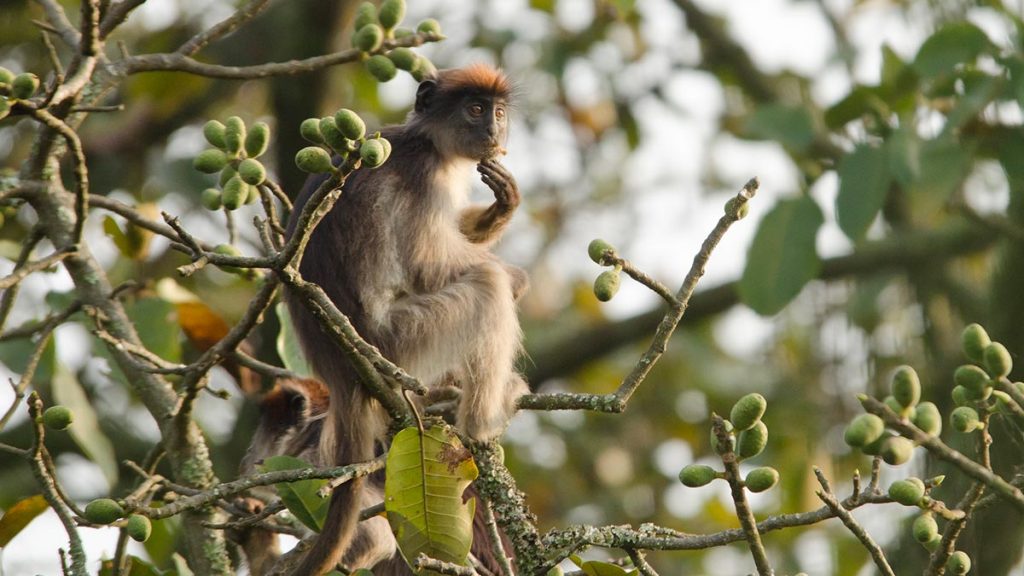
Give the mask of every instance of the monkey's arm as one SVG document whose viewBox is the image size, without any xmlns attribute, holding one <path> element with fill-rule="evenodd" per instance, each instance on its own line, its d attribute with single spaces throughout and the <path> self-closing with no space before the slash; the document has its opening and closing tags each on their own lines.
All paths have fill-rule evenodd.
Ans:
<svg viewBox="0 0 1024 576">
<path fill-rule="evenodd" d="M 480 161 L 477 167 L 483 182 L 495 193 L 495 201 L 489 206 L 472 206 L 462 211 L 459 224 L 460 230 L 472 243 L 489 243 L 497 240 L 508 224 L 521 199 L 517 185 L 511 173 L 494 158 Z"/>
</svg>

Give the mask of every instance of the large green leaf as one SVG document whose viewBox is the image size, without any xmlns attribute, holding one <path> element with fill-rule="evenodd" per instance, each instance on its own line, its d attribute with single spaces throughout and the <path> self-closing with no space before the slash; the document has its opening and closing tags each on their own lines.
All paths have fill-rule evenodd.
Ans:
<svg viewBox="0 0 1024 576">
<path fill-rule="evenodd" d="M 973 152 L 972 145 L 962 139 L 946 136 L 923 142 L 920 149 L 920 173 L 909 188 L 910 196 L 914 206 L 914 214 L 923 220 L 942 210 L 953 192 L 958 189 L 970 170 L 971 156 Z"/>
<path fill-rule="evenodd" d="M 959 99 L 956 105 L 947 116 L 946 124 L 943 128 L 943 133 L 949 134 L 958 129 L 974 118 L 991 102 L 997 97 L 1002 88 L 1002 79 L 979 73 L 966 75 L 964 79 L 964 94 Z"/>
<path fill-rule="evenodd" d="M 770 104 L 758 107 L 747 121 L 745 125 L 745 131 L 752 137 L 774 140 L 796 151 L 803 151 L 810 145 L 814 138 L 813 121 L 806 107 L 801 107 Z"/>
<path fill-rule="evenodd" d="M 41 493 L 21 500 L 6 510 L 0 520 L 0 548 L 4 547 L 26 527 L 31 521 L 48 508 L 48 504 Z"/>
<path fill-rule="evenodd" d="M 981 54 L 993 50 L 994 46 L 986 34 L 978 27 L 970 22 L 958 21 L 947 24 L 930 36 L 921 46 L 912 65 L 915 71 L 924 78 L 931 78 L 951 71 L 960 64 L 971 63 Z"/>
<path fill-rule="evenodd" d="M 306 360 L 304 353 L 301 348 L 292 322 L 287 307 L 283 302 L 279 302 L 274 308 L 279 320 L 280 328 L 276 341 L 276 350 L 286 368 L 298 375 L 309 378 L 313 378 L 313 373 Z"/>
<path fill-rule="evenodd" d="M 52 380 L 52 394 L 55 403 L 68 407 L 74 415 L 74 420 L 68 431 L 75 442 L 92 462 L 99 466 L 110 486 L 113 487 L 117 485 L 119 473 L 116 454 L 113 445 L 100 428 L 97 415 L 87 395 L 74 375 L 63 366 L 59 366 Z"/>
<path fill-rule="evenodd" d="M 855 242 L 862 240 L 872 222 L 882 207 L 891 182 L 888 153 L 884 146 L 879 147 L 863 144 L 857 146 L 852 152 L 841 159 L 838 167 L 839 189 L 836 204 L 838 224 L 845 234 Z"/>
<path fill-rule="evenodd" d="M 815 240 L 817 232 L 823 222 L 823 215 L 811 197 L 801 196 L 800 198 L 781 201 L 762 220 L 748 252 L 746 267 L 738 285 L 739 294 L 744 303 L 760 314 L 768 315 L 777 313 L 796 296 L 807 282 L 816 277 L 820 268 L 820 262 L 815 247 Z"/>
<path fill-rule="evenodd" d="M 852 121 L 871 113 L 877 113 L 882 116 L 886 114 L 888 108 L 883 100 L 879 97 L 877 89 L 865 86 L 855 86 L 848 95 L 827 109 L 824 116 L 826 125 L 831 129 L 837 129 Z"/>
<path fill-rule="evenodd" d="M 275 485 L 283 503 L 294 516 L 309 528 L 317 532 L 321 531 L 329 506 L 329 499 L 320 497 L 318 491 L 328 483 L 326 479 L 311 479 L 287 483 L 279 483 Z M 260 468 L 264 472 L 310 468 L 310 464 L 301 459 L 290 456 L 280 455 L 265 459 Z"/>
<path fill-rule="evenodd" d="M 465 566 L 472 541 L 472 524 L 476 504 L 475 499 L 463 503 L 463 492 L 479 473 L 471 455 L 448 428 L 435 426 L 421 434 L 418 428 L 407 428 L 396 435 L 387 456 L 385 490 L 385 510 L 403 557 L 410 562 L 422 553 L 434 559 Z"/>
</svg>

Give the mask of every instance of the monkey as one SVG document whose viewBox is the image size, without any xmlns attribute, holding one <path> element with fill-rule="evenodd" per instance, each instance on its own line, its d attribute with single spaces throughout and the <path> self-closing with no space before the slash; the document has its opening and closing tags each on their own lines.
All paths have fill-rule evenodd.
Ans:
<svg viewBox="0 0 1024 576">
<path fill-rule="evenodd" d="M 394 147 L 390 159 L 379 168 L 355 170 L 344 182 L 340 199 L 311 234 L 300 267 L 302 277 L 319 285 L 367 342 L 377 347 L 384 356 L 430 387 L 452 377 L 462 388 L 454 422 L 471 439 L 486 441 L 499 436 L 514 412 L 516 399 L 529 391 L 513 364 L 521 349 L 521 331 L 516 312 L 516 300 L 527 287 L 526 273 L 500 260 L 489 248 L 501 237 L 521 199 L 517 185 L 511 174 L 495 159 L 506 143 L 511 85 L 503 73 L 486 65 L 475 66 L 441 71 L 419 83 L 413 109 L 404 124 L 381 130 Z M 386 435 L 386 419 L 381 406 L 368 395 L 349 359 L 327 340 L 318 323 L 299 298 L 286 289 L 285 296 L 301 346 L 314 371 L 329 387 L 329 405 L 320 441 L 321 461 L 338 466 L 373 458 L 375 443 Z M 294 574 L 321 574 L 334 568 L 352 545 L 365 479 L 356 479 L 335 488 L 323 529 Z M 496 199 L 487 206 L 468 205 L 473 165 Z M 324 177 L 310 179 L 296 201 L 286 233 L 295 234 L 296 217 Z"/>
<path fill-rule="evenodd" d="M 287 379 L 277 379 L 274 386 L 259 402 L 259 420 L 250 445 L 240 465 L 240 475 L 251 474 L 263 459 L 282 454 L 300 458 L 314 465 L 320 465 L 319 441 L 328 407 L 328 391 L 323 383 L 314 379 Z M 345 557 L 343 564 L 371 568 L 376 576 L 415 576 L 397 550 L 395 542 L 384 517 L 374 517 L 361 520 Z M 253 576 L 266 576 L 271 573 L 281 554 L 276 535 L 258 527 L 232 530 L 230 537 L 240 546 Z M 479 504 L 473 522 L 473 544 L 470 552 L 490 573 L 501 574 L 498 561 L 490 544 L 483 508 Z M 383 501 L 383 479 L 379 473 L 372 476 L 360 503 L 360 510 Z M 254 514 L 261 511 L 263 502 L 254 498 L 239 498 L 234 505 Z M 513 557 L 507 536 L 501 531 L 502 544 L 508 555 Z M 477 494 L 475 485 L 471 485 L 465 496 L 469 498 Z"/>
</svg>

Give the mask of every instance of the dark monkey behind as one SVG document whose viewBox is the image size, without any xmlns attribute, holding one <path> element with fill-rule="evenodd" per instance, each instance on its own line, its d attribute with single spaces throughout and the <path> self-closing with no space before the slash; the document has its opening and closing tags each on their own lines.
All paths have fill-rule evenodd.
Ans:
<svg viewBox="0 0 1024 576">
<path fill-rule="evenodd" d="M 414 111 L 405 124 L 381 131 L 394 147 L 391 157 L 380 169 L 360 169 L 350 175 L 335 206 L 314 231 L 302 259 L 301 276 L 320 285 L 366 340 L 426 385 L 433 386 L 450 377 L 463 388 L 455 420 L 458 427 L 475 439 L 486 440 L 499 436 L 513 413 L 516 398 L 528 390 L 513 366 L 522 340 L 514 302 L 526 285 L 525 273 L 500 261 L 489 249 L 505 228 L 520 200 L 513 177 L 493 157 L 503 150 L 507 130 L 508 82 L 501 73 L 485 66 L 443 71 L 419 85 Z M 386 433 L 386 418 L 378 404 L 367 395 L 347 357 L 324 336 L 317 322 L 297 297 L 287 294 L 289 308 L 307 358 L 330 389 L 330 406 L 321 442 L 322 463 L 346 464 L 373 458 L 375 441 Z M 353 541 L 364 483 L 358 479 L 336 488 L 323 531 L 295 574 L 322 574 L 343 558 L 352 567 L 361 566 Z M 494 193 L 495 201 L 486 207 L 467 204 L 474 166 Z M 319 181 L 312 180 L 297 200 L 288 232 L 293 234 L 294 219 Z"/>
</svg>

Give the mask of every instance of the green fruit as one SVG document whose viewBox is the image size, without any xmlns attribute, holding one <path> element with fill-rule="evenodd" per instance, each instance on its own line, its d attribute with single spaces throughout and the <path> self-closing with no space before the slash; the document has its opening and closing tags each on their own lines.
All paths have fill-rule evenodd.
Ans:
<svg viewBox="0 0 1024 576">
<path fill-rule="evenodd" d="M 893 436 L 886 439 L 882 444 L 880 454 L 884 462 L 893 466 L 897 466 L 909 461 L 913 454 L 914 446 L 913 442 L 905 438 L 898 436 Z"/>
<path fill-rule="evenodd" d="M 395 65 L 399 69 L 411 72 L 418 65 L 419 60 L 415 52 L 408 48 L 400 47 L 390 51 L 387 56 Z"/>
<path fill-rule="evenodd" d="M 0 120 L 8 116 L 10 111 L 10 105 L 6 98 L 0 97 Z"/>
<path fill-rule="evenodd" d="M 104 525 L 112 523 L 124 516 L 124 509 L 115 501 L 108 498 L 101 498 L 89 502 L 84 510 L 84 517 L 91 522 Z"/>
<path fill-rule="evenodd" d="M 954 402 L 958 406 L 968 405 L 972 400 L 967 389 L 962 386 L 955 386 L 951 393 L 951 396 Z"/>
<path fill-rule="evenodd" d="M 347 151 L 349 146 L 350 141 L 346 139 L 341 131 L 338 127 L 333 117 L 325 117 L 319 120 L 319 130 L 323 137 L 325 143 L 330 147 L 337 152 L 342 153 Z"/>
<path fill-rule="evenodd" d="M 260 191 L 258 186 L 254 185 L 248 185 L 248 194 L 244 204 L 252 204 L 258 201 L 261 196 Z"/>
<path fill-rule="evenodd" d="M 68 407 L 60 405 L 55 405 L 46 409 L 43 414 L 43 422 L 49 428 L 55 430 L 64 430 L 70 426 L 74 419 L 72 411 Z"/>
<path fill-rule="evenodd" d="M 938 549 L 941 543 L 942 539 L 941 534 L 935 534 L 930 540 L 923 544 L 923 545 L 928 551 L 933 552 Z"/>
<path fill-rule="evenodd" d="M 371 52 L 379 49 L 383 43 L 384 37 L 383 29 L 378 24 L 367 24 L 358 30 L 353 36 L 353 46 L 363 52 Z"/>
<path fill-rule="evenodd" d="M 150 537 L 152 530 L 152 525 L 150 519 L 144 516 L 134 514 L 129 516 L 126 527 L 127 534 L 134 540 L 140 542 L 145 542 Z"/>
<path fill-rule="evenodd" d="M 611 270 L 600 273 L 594 282 L 593 291 L 598 300 L 605 302 L 610 301 L 617 292 L 620 286 L 620 276 L 618 272 L 614 270 Z"/>
<path fill-rule="evenodd" d="M 734 449 L 734 437 L 732 433 L 734 429 L 733 425 L 730 421 L 726 420 L 724 422 L 724 426 L 727 433 L 727 446 L 723 446 L 719 444 L 717 436 L 712 428 L 710 435 L 710 439 L 711 445 L 714 451 L 719 454 L 724 454 Z"/>
<path fill-rule="evenodd" d="M 330 156 L 324 149 L 317 147 L 305 147 L 296 154 L 295 161 L 298 168 L 303 171 L 309 173 L 325 173 L 333 170 Z"/>
<path fill-rule="evenodd" d="M 984 351 L 991 343 L 990 337 L 982 326 L 976 323 L 973 323 L 965 327 L 961 335 L 962 348 L 966 357 L 975 362 L 983 362 Z"/>
<path fill-rule="evenodd" d="M 236 210 L 245 203 L 249 193 L 249 185 L 244 182 L 239 176 L 234 176 L 224 185 L 221 198 L 223 207 L 228 210 Z"/>
<path fill-rule="evenodd" d="M 759 467 L 749 472 L 744 480 L 744 484 L 750 492 L 759 493 L 768 490 L 775 486 L 779 480 L 779 475 L 778 471 L 771 467 Z"/>
<path fill-rule="evenodd" d="M 1009 394 L 999 390 L 993 390 L 992 395 L 996 402 L 997 409 L 1001 414 L 1008 415 L 1014 414 L 1013 409 L 1010 407 L 1015 403 Z"/>
<path fill-rule="evenodd" d="M 224 138 L 226 151 L 233 156 L 238 155 L 243 148 L 243 144 L 246 138 L 246 128 L 244 123 L 240 117 L 236 116 L 232 116 L 226 120 Z"/>
<path fill-rule="evenodd" d="M 898 503 L 908 506 L 917 506 L 925 494 L 923 483 L 917 483 L 906 480 L 900 480 L 891 484 L 888 491 L 889 497 Z"/>
<path fill-rule="evenodd" d="M 406 10 L 405 0 L 384 0 L 380 6 L 379 15 L 379 20 L 381 24 L 385 29 L 389 30 L 395 27 L 404 18 Z"/>
<path fill-rule="evenodd" d="M 919 402 L 921 393 L 921 386 L 919 378 L 916 372 L 912 367 L 904 365 L 897 368 L 892 377 L 892 394 L 899 404 L 905 408 L 909 408 L 914 406 Z"/>
<path fill-rule="evenodd" d="M 203 130 L 204 136 L 209 143 L 217 148 L 223 149 L 226 147 L 225 138 L 225 125 L 217 120 L 210 120 L 204 125 Z"/>
<path fill-rule="evenodd" d="M 873 414 L 861 414 L 855 418 L 847 427 L 844 433 L 844 440 L 849 446 L 857 448 L 866 446 L 873 443 L 881 437 L 884 431 L 884 421 L 879 417 Z"/>
<path fill-rule="evenodd" d="M 593 239 L 588 246 L 588 254 L 592 261 L 598 264 L 602 264 L 603 266 L 602 259 L 603 255 L 607 252 L 614 254 L 615 250 L 612 245 L 602 239 Z"/>
<path fill-rule="evenodd" d="M 1006 347 L 1000 343 L 994 342 L 985 348 L 984 353 L 983 362 L 988 373 L 994 378 L 1001 378 L 1006 376 L 1012 371 L 1012 359 Z"/>
<path fill-rule="evenodd" d="M 222 150 L 215 148 L 210 148 L 200 153 L 194 160 L 193 165 L 195 169 L 201 172 L 211 174 L 221 171 L 228 164 L 228 157 Z"/>
<path fill-rule="evenodd" d="M 393 35 L 395 39 L 401 39 L 406 38 L 415 34 L 415 31 L 408 28 L 397 28 L 393 31 Z"/>
<path fill-rule="evenodd" d="M 861 452 L 866 455 L 873 456 L 877 456 L 881 454 L 882 448 L 886 441 L 892 434 L 883 432 L 877 439 L 861 447 Z"/>
<path fill-rule="evenodd" d="M 965 553 L 961 551 L 955 551 L 949 558 L 946 563 L 946 570 L 951 574 L 955 576 L 962 576 L 968 574 L 971 569 L 971 561 L 969 556 Z"/>
<path fill-rule="evenodd" d="M 0 85 L 9 85 L 14 81 L 15 75 L 8 69 L 0 66 Z"/>
<path fill-rule="evenodd" d="M 989 378 L 985 371 L 978 367 L 973 365 L 961 365 L 954 371 L 954 381 L 957 385 L 962 386 L 968 390 L 973 396 L 977 397 L 981 396 L 985 387 L 990 385 Z"/>
<path fill-rule="evenodd" d="M 742 459 L 746 459 L 754 457 L 761 453 L 764 449 L 767 443 L 768 437 L 768 430 L 766 425 L 761 421 L 757 421 L 753 426 L 739 434 L 737 441 L 736 453 Z"/>
<path fill-rule="evenodd" d="M 248 134 L 245 139 L 244 147 L 248 158 L 255 158 L 261 156 L 267 149 L 269 144 L 270 132 L 269 126 L 263 122 L 256 122 L 250 129 Z"/>
<path fill-rule="evenodd" d="M 730 419 L 736 430 L 742 431 L 750 428 L 759 422 L 766 410 L 767 404 L 766 399 L 761 395 L 757 393 L 750 393 L 739 399 L 733 406 L 730 413 Z"/>
<path fill-rule="evenodd" d="M 894 396 L 890 395 L 883 398 L 883 403 L 891 410 L 897 414 L 903 416 L 905 408 L 896 400 Z"/>
<path fill-rule="evenodd" d="M 388 57 L 381 55 L 374 55 L 365 62 L 366 69 L 380 82 L 385 82 L 389 81 L 395 77 L 397 73 L 397 69 L 394 63 Z"/>
<path fill-rule="evenodd" d="M 358 7 L 354 22 L 354 29 L 357 31 L 368 25 L 377 23 L 377 16 L 376 7 L 370 2 L 364 2 Z"/>
<path fill-rule="evenodd" d="M 417 32 L 424 34 L 427 34 L 439 36 L 441 35 L 441 27 L 439 22 L 436 19 L 430 18 L 420 22 L 417 27 Z"/>
<path fill-rule="evenodd" d="M 927 434 L 937 436 L 941 433 L 942 425 L 942 417 L 936 405 L 931 402 L 923 402 L 917 405 L 914 415 L 912 419 L 912 423 Z"/>
<path fill-rule="evenodd" d="M 386 160 L 385 149 L 383 145 L 376 139 L 370 139 L 362 143 L 359 150 L 360 156 L 364 164 L 371 168 L 379 167 Z"/>
<path fill-rule="evenodd" d="M 973 408 L 969 406 L 961 406 L 950 412 L 950 423 L 954 430 L 961 433 L 970 433 L 982 427 L 977 411 Z"/>
<path fill-rule="evenodd" d="M 392 145 L 390 141 L 383 137 L 379 137 L 375 139 L 380 142 L 380 143 L 384 149 L 385 157 L 385 162 L 389 158 L 392 151 Z"/>
<path fill-rule="evenodd" d="M 261 162 L 252 158 L 248 158 L 239 163 L 237 171 L 241 179 L 248 184 L 255 186 L 264 183 L 266 176 L 266 171 Z"/>
<path fill-rule="evenodd" d="M 27 99 L 33 97 L 39 86 L 39 79 L 35 74 L 29 73 L 23 73 L 17 75 L 11 82 L 11 95 L 17 99 Z"/>
<path fill-rule="evenodd" d="M 231 244 L 218 244 L 214 249 L 215 253 L 227 256 L 241 256 L 241 253 L 238 248 Z"/>
<path fill-rule="evenodd" d="M 692 464 L 685 467 L 680 471 L 679 476 L 680 481 L 686 486 L 695 488 L 703 486 L 718 478 L 718 472 L 709 466 L 703 465 Z"/>
<path fill-rule="evenodd" d="M 324 139 L 319 127 L 320 123 L 320 119 L 316 118 L 308 118 L 301 123 L 300 128 L 300 135 L 306 140 L 315 144 L 320 144 L 324 143 Z"/>
<path fill-rule="evenodd" d="M 432 78 L 436 76 L 437 70 L 431 61 L 423 56 L 417 55 L 417 64 L 409 71 L 417 82 L 421 82 L 428 78 Z"/>
<path fill-rule="evenodd" d="M 930 513 L 925 513 L 916 518 L 912 525 L 912 530 L 913 536 L 919 543 L 926 544 L 932 540 L 938 533 L 938 526 L 936 521 Z"/>
<path fill-rule="evenodd" d="M 334 116 L 334 122 L 338 129 L 344 137 L 353 140 L 361 140 L 365 135 L 366 128 L 364 121 L 354 111 L 347 109 L 339 109 Z"/>
<path fill-rule="evenodd" d="M 207 188 L 202 191 L 200 200 L 202 205 L 209 210 L 214 211 L 220 210 L 222 204 L 221 191 L 216 188 Z"/>
</svg>

